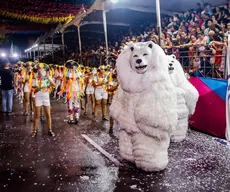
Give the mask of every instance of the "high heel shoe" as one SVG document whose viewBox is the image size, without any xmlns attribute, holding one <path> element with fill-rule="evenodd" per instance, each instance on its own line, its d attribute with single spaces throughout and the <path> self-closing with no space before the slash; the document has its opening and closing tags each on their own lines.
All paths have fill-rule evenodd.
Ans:
<svg viewBox="0 0 230 192">
<path fill-rule="evenodd" d="M 75 124 L 78 124 L 79 120 L 79 118 L 75 118 Z"/>
<path fill-rule="evenodd" d="M 52 136 L 53 138 L 55 135 L 51 129 L 48 131 L 48 135 Z"/>
<path fill-rule="evenodd" d="M 37 133 L 37 131 L 33 131 L 31 135 L 31 137 L 34 137 L 32 138 L 36 137 Z"/>
</svg>

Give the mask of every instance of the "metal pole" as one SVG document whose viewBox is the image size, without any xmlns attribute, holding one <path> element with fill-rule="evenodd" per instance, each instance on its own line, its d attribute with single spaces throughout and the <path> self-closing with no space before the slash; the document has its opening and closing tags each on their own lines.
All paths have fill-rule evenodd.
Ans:
<svg viewBox="0 0 230 192">
<path fill-rule="evenodd" d="M 161 22 L 160 7 L 160 0 L 156 0 L 156 12 L 157 22 L 158 36 L 158 42 L 161 47 Z"/>
<path fill-rule="evenodd" d="M 79 45 L 80 57 L 82 54 L 82 48 L 81 39 L 80 28 L 80 24 L 78 27 L 78 35 Z"/>
<path fill-rule="evenodd" d="M 54 59 L 54 53 L 53 40 L 53 34 L 52 36 L 52 59 Z"/>
<path fill-rule="evenodd" d="M 38 57 L 40 57 L 40 54 L 39 43 L 37 49 L 38 47 Z"/>
<path fill-rule="evenodd" d="M 108 42 L 107 29 L 106 14 L 106 10 L 103 10 L 102 12 L 103 16 L 103 20 L 104 30 L 105 37 L 106 49 L 106 63 L 108 66 Z"/>
<path fill-rule="evenodd" d="M 32 53 L 30 48 L 30 58 L 32 58 Z"/>
<path fill-rule="evenodd" d="M 62 38 L 62 43 L 63 55 L 65 54 L 65 49 L 64 45 L 65 47 L 64 42 L 64 30 L 61 36 Z"/>
<path fill-rule="evenodd" d="M 230 58 L 229 60 L 230 54 L 230 43 L 229 45 L 230 41 L 230 31 L 228 31 L 228 43 L 227 52 L 225 58 L 225 63 L 224 78 L 227 79 L 228 79 L 228 75 L 230 74 Z"/>
<path fill-rule="evenodd" d="M 26 57 L 29 58 L 29 52 L 27 51 L 26 53 Z"/>
<path fill-rule="evenodd" d="M 35 60 L 36 56 L 36 52 L 34 47 L 34 62 Z"/>
<path fill-rule="evenodd" d="M 44 38 L 44 51 L 43 55 L 45 55 L 46 51 L 45 40 Z"/>
</svg>

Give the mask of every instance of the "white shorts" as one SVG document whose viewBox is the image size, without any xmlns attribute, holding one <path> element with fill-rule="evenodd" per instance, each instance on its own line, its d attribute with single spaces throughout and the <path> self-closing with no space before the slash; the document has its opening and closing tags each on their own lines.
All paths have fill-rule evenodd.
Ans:
<svg viewBox="0 0 230 192">
<path fill-rule="evenodd" d="M 48 92 L 44 92 L 44 93 L 40 91 L 36 93 L 35 98 L 35 103 L 36 107 L 46 106 L 50 106 L 50 101 L 49 94 Z"/>
<path fill-rule="evenodd" d="M 108 93 L 102 88 L 96 88 L 95 91 L 95 96 L 96 100 L 100 100 L 103 99 L 107 100 L 108 98 Z"/>
<path fill-rule="evenodd" d="M 26 92 L 29 92 L 29 84 L 27 82 L 24 86 L 24 90 L 22 91 Z"/>
<path fill-rule="evenodd" d="M 58 89 L 58 88 L 61 84 L 62 83 L 61 80 L 57 79 L 56 82 L 56 89 Z"/>
<path fill-rule="evenodd" d="M 90 94 L 94 94 L 94 93 L 95 90 L 93 86 L 87 86 L 86 90 L 86 94 L 89 95 Z"/>
</svg>

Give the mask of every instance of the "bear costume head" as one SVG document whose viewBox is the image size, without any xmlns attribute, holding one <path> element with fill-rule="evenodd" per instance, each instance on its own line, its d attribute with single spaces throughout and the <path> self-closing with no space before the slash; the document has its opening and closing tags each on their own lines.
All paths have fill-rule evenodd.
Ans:
<svg viewBox="0 0 230 192">
<path fill-rule="evenodd" d="M 161 47 L 151 41 L 144 43 L 132 43 L 127 45 L 118 57 L 116 65 L 117 67 L 118 79 L 120 83 L 123 90 L 130 93 L 138 93 L 142 92 L 147 89 L 155 82 L 161 81 L 165 79 L 169 79 L 170 78 L 168 73 L 166 73 L 167 69 L 167 60 L 164 52 Z"/>
<path fill-rule="evenodd" d="M 185 75 L 185 73 L 179 61 L 177 60 L 175 55 L 169 55 L 167 56 L 168 60 L 168 69 L 170 76 L 171 79 L 174 85 L 174 86 L 178 86 L 186 81 L 186 82 L 188 81 Z"/>
<path fill-rule="evenodd" d="M 199 94 L 197 90 L 188 80 L 180 63 L 176 58 L 175 55 L 169 55 L 171 56 L 166 56 L 168 59 L 168 69 L 170 76 L 172 82 L 174 86 L 179 88 L 183 89 L 183 90 L 185 94 L 185 99 L 189 110 L 189 114 L 191 115 L 194 114 L 196 106 L 199 96 Z"/>
</svg>

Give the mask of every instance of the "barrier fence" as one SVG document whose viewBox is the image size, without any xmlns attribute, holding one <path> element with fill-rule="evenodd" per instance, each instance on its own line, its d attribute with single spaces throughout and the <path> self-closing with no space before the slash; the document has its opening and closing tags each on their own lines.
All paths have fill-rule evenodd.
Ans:
<svg viewBox="0 0 230 192">
<path fill-rule="evenodd" d="M 214 78 L 227 78 L 226 59 L 227 51 L 222 50 L 224 49 L 219 50 L 215 50 L 215 54 L 214 54 L 207 48 L 208 46 L 203 50 L 201 52 L 199 49 L 191 51 L 179 51 L 179 49 L 175 49 L 171 48 L 169 49 L 165 49 L 165 53 L 168 55 L 174 54 L 181 64 L 184 69 L 184 71 L 194 76 L 198 76 Z M 72 59 L 84 65 L 84 66 L 95 67 L 101 66 L 106 64 L 106 58 L 105 54 L 91 54 L 85 55 L 85 54 L 81 56 L 77 55 L 73 57 L 66 57 L 65 60 Z M 116 60 L 116 55 L 112 53 L 113 54 L 110 54 L 108 58 L 108 62 L 111 66 L 115 66 Z M 60 60 L 59 64 L 63 64 L 64 60 Z"/>
<path fill-rule="evenodd" d="M 227 54 L 222 51 L 223 50 L 221 50 L 215 51 L 219 54 L 209 54 L 209 55 L 197 52 L 179 52 L 179 55 L 176 56 L 177 58 L 180 62 L 185 72 L 190 74 L 194 76 L 198 76 L 214 78 L 225 78 L 227 77 L 226 60 Z"/>
</svg>

